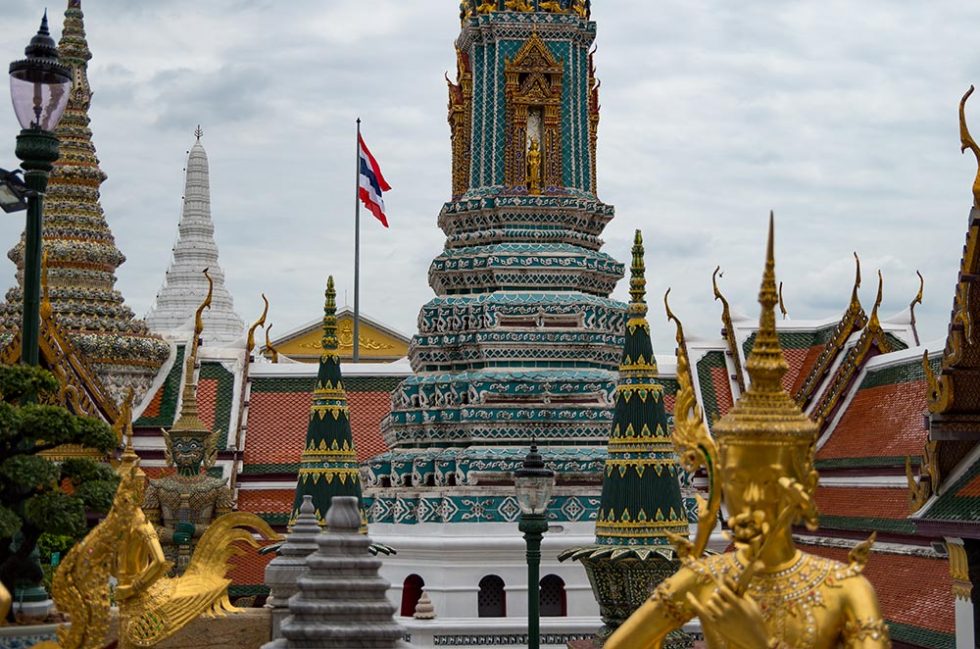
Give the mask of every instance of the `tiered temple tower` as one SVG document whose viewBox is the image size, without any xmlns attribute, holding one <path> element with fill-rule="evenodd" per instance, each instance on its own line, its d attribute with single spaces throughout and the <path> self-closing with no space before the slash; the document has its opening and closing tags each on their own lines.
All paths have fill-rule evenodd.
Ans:
<svg viewBox="0 0 980 649">
<path fill-rule="evenodd" d="M 512 560 L 524 547 L 514 524 L 519 517 L 512 477 L 534 440 L 558 480 L 548 517 L 564 534 L 545 534 L 543 574 L 556 587 L 542 590 L 572 616 L 594 615 L 597 611 L 580 567 L 557 565 L 557 550 L 591 540 L 598 506 L 627 306 L 608 297 L 624 273 L 624 265 L 602 252 L 601 232 L 613 217 L 613 208 L 597 199 L 595 165 L 599 102 L 591 49 L 597 30 L 585 1 L 466 0 L 461 6 L 462 30 L 457 42 L 457 81 L 448 83 L 452 153 L 452 200 L 443 206 L 437 222 L 446 235 L 445 249 L 431 264 L 428 281 L 437 295 L 422 308 L 408 355 L 414 372 L 393 394 L 391 415 L 381 424 L 390 451 L 368 462 L 366 498 L 373 536 L 399 550 L 385 562 L 385 574 L 401 592 L 403 612 L 413 612 L 421 579 L 441 619 L 478 615 L 478 606 L 506 599 L 506 615 L 522 616 L 526 576 Z M 433 555 L 431 543 L 455 550 Z"/>
<path fill-rule="evenodd" d="M 624 322 L 624 305 L 608 297 L 623 274 L 623 265 L 601 251 L 600 233 L 613 216 L 613 208 L 595 197 L 595 148 L 598 111 L 597 86 L 590 51 L 596 29 L 579 3 L 508 3 L 464 3 L 462 32 L 457 42 L 458 81 L 449 83 L 453 160 L 453 199 L 440 211 L 439 224 L 447 236 L 446 248 L 431 264 L 428 281 L 437 295 L 421 311 L 409 354 L 414 373 L 395 393 L 392 414 L 382 426 L 391 452 L 370 463 L 371 485 L 400 487 L 374 490 L 374 520 L 397 523 L 469 520 L 465 504 L 455 496 L 478 482 L 510 480 L 509 472 L 519 466 L 532 439 L 536 439 L 546 460 L 559 474 L 559 481 L 592 482 L 588 487 L 558 493 L 553 516 L 562 520 L 587 520 L 595 516 Z M 517 517 L 511 486 L 478 490 L 486 506 L 480 519 L 510 521 Z M 408 497 L 405 487 L 411 487 L 415 506 L 395 507 L 396 500 Z"/>
<path fill-rule="evenodd" d="M 208 157 L 200 141 L 203 134 L 199 126 L 195 133 L 197 139 L 188 155 L 182 213 L 180 221 L 178 238 L 173 250 L 173 259 L 167 271 L 163 286 L 157 294 L 156 301 L 146 319 L 149 326 L 154 332 L 163 334 L 177 331 L 186 326 L 209 288 L 202 271 L 207 268 L 214 284 L 212 306 L 204 315 L 204 345 L 235 341 L 244 335 L 244 322 L 234 310 L 233 299 L 225 285 L 223 272 L 218 262 L 218 250 L 214 237 L 214 227 L 211 215 Z"/>
<path fill-rule="evenodd" d="M 47 257 L 49 296 L 57 322 L 70 335 L 72 342 L 117 402 L 121 403 L 126 388 L 133 387 L 138 397 L 143 395 L 169 354 L 169 345 L 149 332 L 145 323 L 136 319 L 119 291 L 115 289 L 115 271 L 126 259 L 118 249 L 99 202 L 99 188 L 107 177 L 100 168 L 92 138 L 88 115 L 92 94 L 87 75 L 87 63 L 92 57 L 85 35 L 81 0 L 69 0 L 59 47 L 60 59 L 73 69 L 74 83 L 66 110 L 56 130 L 60 143 L 61 158 L 55 163 L 46 194 L 42 245 Z M 18 285 L 6 292 L 6 304 L 0 305 L 0 331 L 7 337 L 19 330 L 21 322 L 24 238 L 7 254 L 17 267 Z"/>
</svg>

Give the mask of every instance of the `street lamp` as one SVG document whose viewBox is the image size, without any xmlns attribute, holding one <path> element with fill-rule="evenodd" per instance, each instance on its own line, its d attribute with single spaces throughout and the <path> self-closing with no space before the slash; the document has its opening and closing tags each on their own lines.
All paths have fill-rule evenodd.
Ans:
<svg viewBox="0 0 980 649">
<path fill-rule="evenodd" d="M 25 59 L 12 62 L 9 67 L 11 96 L 15 113 L 22 129 L 17 138 L 16 153 L 25 172 L 23 184 L 26 189 L 22 195 L 27 197 L 23 286 L 22 363 L 38 365 L 38 353 L 43 197 L 54 162 L 59 158 L 59 141 L 53 133 L 67 105 L 72 84 L 72 69 L 59 63 L 56 45 L 48 30 L 46 11 L 39 30 L 25 49 Z M 12 183 L 9 174 L 3 179 L 6 187 L 11 190 Z"/>
<path fill-rule="evenodd" d="M 522 468 L 514 472 L 517 499 L 521 514 L 519 530 L 524 533 L 526 544 L 526 556 L 528 567 L 528 649 L 540 649 L 540 616 L 539 612 L 540 600 L 540 571 L 541 543 L 543 534 L 548 528 L 546 513 L 551 498 L 555 476 L 554 472 L 546 468 L 535 444 L 532 443 L 530 450 L 524 461 Z"/>
</svg>

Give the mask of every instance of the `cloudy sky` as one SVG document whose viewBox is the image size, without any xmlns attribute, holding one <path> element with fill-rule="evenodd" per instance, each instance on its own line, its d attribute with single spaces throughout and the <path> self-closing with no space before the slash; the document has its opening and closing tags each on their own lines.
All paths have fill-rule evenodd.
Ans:
<svg viewBox="0 0 980 649">
<path fill-rule="evenodd" d="M 954 0 L 807 0 L 774 3 L 770 0 L 595 0 L 593 17 L 598 23 L 597 71 L 603 82 L 599 151 L 599 196 L 618 210 L 605 235 L 607 252 L 626 262 L 633 228 L 645 231 L 649 288 L 656 298 L 672 285 L 673 306 L 694 336 L 717 337 L 719 306 L 712 300 L 711 271 L 721 264 L 723 289 L 737 309 L 754 314 L 768 211 L 777 215 L 777 269 L 793 319 L 831 317 L 844 310 L 853 276 L 852 250 L 862 255 L 866 280 L 861 293 L 868 309 L 874 297 L 873 270 L 881 268 L 885 279 L 883 314 L 905 309 L 917 290 L 916 268 L 926 277 L 925 303 L 918 313 L 921 337 L 930 341 L 944 337 L 971 199 L 975 160 L 959 153 L 956 104 L 970 83 L 980 81 L 980 51 L 974 43 L 980 4 Z M 363 117 L 364 133 L 394 190 L 386 196 L 391 230 L 365 218 L 362 235 L 362 310 L 407 333 L 415 332 L 418 308 L 432 296 L 426 270 L 444 242 L 435 220 L 451 189 L 444 72 L 453 70 L 458 4 L 449 0 L 166 0 L 82 0 L 91 50 L 92 131 L 105 173 L 102 203 L 120 249 L 128 256 L 116 284 L 138 315 L 147 312 L 162 281 L 179 219 L 185 157 L 200 123 L 211 164 L 212 202 L 220 259 L 238 311 L 249 322 L 259 314 L 263 290 L 272 302 L 271 319 L 279 333 L 320 315 L 325 275 L 335 274 L 340 295 L 352 300 L 354 119 Z M 30 0 L 3 0 L 0 44 L 8 59 L 18 58 L 35 29 L 45 3 Z M 8 102 L 0 102 L 1 167 L 16 165 L 12 147 L 18 128 Z M 0 222 L 0 247 L 12 247 L 22 227 L 22 214 Z M 669 353 L 673 344 L 659 309 L 652 313 L 659 352 Z M 60 34 L 61 7 L 50 5 L 54 35 Z M 0 284 L 13 283 L 13 266 L 7 260 Z M 980 105 L 973 105 L 972 122 L 980 137 Z M 615 295 L 626 297 L 625 281 Z"/>
</svg>

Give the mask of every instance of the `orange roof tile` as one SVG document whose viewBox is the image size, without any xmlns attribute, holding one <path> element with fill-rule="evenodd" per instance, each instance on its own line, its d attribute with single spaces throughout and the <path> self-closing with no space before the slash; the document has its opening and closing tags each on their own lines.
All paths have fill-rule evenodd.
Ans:
<svg viewBox="0 0 980 649">
<path fill-rule="evenodd" d="M 980 474 L 978 474 L 957 491 L 956 496 L 961 497 L 980 497 Z"/>
<path fill-rule="evenodd" d="M 783 387 L 792 393 L 792 389 L 798 377 L 802 375 L 805 380 L 806 374 L 802 372 L 803 367 L 812 348 L 783 348 L 783 354 L 789 368 L 782 380 Z"/>
<path fill-rule="evenodd" d="M 824 515 L 869 518 L 882 518 L 904 520 L 909 515 L 908 494 L 907 489 L 895 488 L 852 487 L 836 487 L 818 486 L 816 493 L 816 502 L 819 512 Z"/>
<path fill-rule="evenodd" d="M 806 351 L 805 355 L 789 390 L 790 394 L 794 396 L 797 394 L 808 377 L 825 347 L 825 345 L 817 345 L 805 350 L 784 350 L 784 357 L 787 351 Z"/>
<path fill-rule="evenodd" d="M 245 444 L 244 463 L 249 464 L 290 464 L 299 462 L 299 457 L 304 445 L 312 397 L 309 392 L 253 392 L 250 398 L 248 421 L 248 434 Z M 352 432 L 358 461 L 363 461 L 388 450 L 380 432 L 380 422 L 390 411 L 390 393 L 383 391 L 361 392 L 351 391 L 347 393 L 350 412 Z"/>
<path fill-rule="evenodd" d="M 389 450 L 382 437 L 380 426 L 382 419 L 388 415 L 391 409 L 390 398 L 390 393 L 382 391 L 374 392 L 348 392 L 348 399 L 352 432 L 358 461 L 363 461 Z"/>
<path fill-rule="evenodd" d="M 955 632 L 954 600 L 951 590 L 952 585 L 947 561 L 943 559 L 878 553 L 872 553 L 864 573 L 875 588 L 885 617 L 888 621 L 951 634 Z M 804 551 L 846 563 L 848 562 L 846 549 L 806 546 Z"/>
<path fill-rule="evenodd" d="M 165 388 L 165 385 L 161 385 L 154 394 L 150 402 L 144 410 L 140 417 L 141 418 L 150 418 L 160 416 L 160 409 Z"/>
<path fill-rule="evenodd" d="M 197 394 L 197 400 L 199 415 L 200 419 L 204 422 L 208 430 L 214 431 L 217 402 L 218 382 L 216 379 L 201 379 L 198 381 Z M 226 421 L 220 425 L 227 425 Z"/>
<path fill-rule="evenodd" d="M 242 554 L 233 556 L 229 561 L 232 567 L 228 574 L 234 585 L 264 585 L 264 575 L 265 569 L 269 562 L 276 557 L 276 552 L 271 552 L 265 555 L 260 555 L 256 549 L 244 546 Z M 264 542 L 263 546 L 271 544 Z"/>
<path fill-rule="evenodd" d="M 724 416 L 733 406 L 733 400 L 728 372 L 726 368 L 717 368 L 711 368 L 711 378 L 715 393 L 719 417 Z"/>
<path fill-rule="evenodd" d="M 239 510 L 259 514 L 290 514 L 295 498 L 295 489 L 281 489 L 247 490 L 243 489 L 238 491 L 238 501 L 237 505 Z"/>
<path fill-rule="evenodd" d="M 916 456 L 922 455 L 927 436 L 922 414 L 926 411 L 926 385 L 924 381 L 910 381 L 859 389 L 851 401 L 828 442 L 817 452 L 817 459 Z"/>
<path fill-rule="evenodd" d="M 298 463 L 304 445 L 312 398 L 312 394 L 308 392 L 253 392 L 250 398 L 247 436 L 245 440 L 244 464 L 285 464 Z"/>
</svg>

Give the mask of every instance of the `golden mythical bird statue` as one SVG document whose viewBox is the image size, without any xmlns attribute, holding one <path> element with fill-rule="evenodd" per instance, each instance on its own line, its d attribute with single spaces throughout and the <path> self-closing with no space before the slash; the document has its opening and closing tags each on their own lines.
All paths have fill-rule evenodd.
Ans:
<svg viewBox="0 0 980 649">
<path fill-rule="evenodd" d="M 106 518 L 70 551 L 57 570 L 52 587 L 52 595 L 59 609 L 70 616 L 71 625 L 58 629 L 59 643 L 48 642 L 37 645 L 33 649 L 100 649 L 105 645 L 110 609 L 109 576 L 117 578 L 116 597 L 119 608 L 119 648 L 150 647 L 171 636 L 199 616 L 216 616 L 237 610 L 229 602 L 227 590 L 230 580 L 225 576 L 229 568 L 228 560 L 240 552 L 237 541 L 258 547 L 252 531 L 269 540 L 280 538 L 263 520 L 250 513 L 235 512 L 224 515 L 215 520 L 200 539 L 185 573 L 177 578 L 166 578 L 171 566 L 166 560 L 155 529 L 141 511 L 146 481 L 131 443 L 131 424 L 128 444 L 119 467 L 120 481 L 112 506 Z"/>
</svg>

